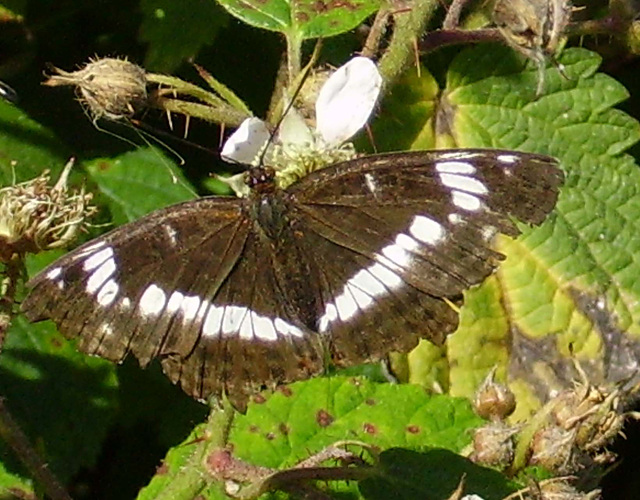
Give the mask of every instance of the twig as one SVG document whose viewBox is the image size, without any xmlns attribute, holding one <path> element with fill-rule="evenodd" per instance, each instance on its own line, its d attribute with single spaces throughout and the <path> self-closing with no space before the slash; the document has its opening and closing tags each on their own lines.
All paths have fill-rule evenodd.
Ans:
<svg viewBox="0 0 640 500">
<path fill-rule="evenodd" d="M 0 397 L 0 436 L 12 449 L 34 478 L 44 489 L 47 495 L 52 500 L 71 500 L 70 496 L 54 475 L 49 469 L 48 466 L 31 445 L 28 438 L 23 432 L 6 407 L 4 398 Z"/>
<path fill-rule="evenodd" d="M 468 2 L 470 0 L 453 0 L 451 4 L 448 9 L 442 28 L 445 30 L 449 30 L 454 29 L 458 27 L 461 13 L 464 7 Z"/>
</svg>

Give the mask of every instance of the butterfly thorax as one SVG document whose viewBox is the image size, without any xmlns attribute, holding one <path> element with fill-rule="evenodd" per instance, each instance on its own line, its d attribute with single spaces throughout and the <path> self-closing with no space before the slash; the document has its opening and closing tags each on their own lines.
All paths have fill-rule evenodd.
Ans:
<svg viewBox="0 0 640 500">
<path fill-rule="evenodd" d="M 245 182 L 250 189 L 250 216 L 259 227 L 264 235 L 271 240 L 281 240 L 288 224 L 288 220 L 285 215 L 286 209 L 284 198 L 284 192 L 276 186 L 274 169 L 270 167 L 261 166 L 252 168 L 247 172 Z"/>
</svg>

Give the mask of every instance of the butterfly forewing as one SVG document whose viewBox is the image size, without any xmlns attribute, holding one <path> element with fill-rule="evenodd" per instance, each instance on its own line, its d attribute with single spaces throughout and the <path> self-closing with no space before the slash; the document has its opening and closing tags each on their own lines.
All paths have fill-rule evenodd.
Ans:
<svg viewBox="0 0 640 500">
<path fill-rule="evenodd" d="M 248 173 L 255 188 L 247 199 L 212 197 L 169 207 L 120 228 L 71 252 L 31 280 L 32 291 L 22 306 L 30 320 L 53 319 L 68 338 L 78 337 L 80 350 L 119 361 L 131 351 L 143 365 L 160 356 L 165 372 L 189 394 L 201 398 L 226 392 L 237 407 L 243 408 L 249 395 L 260 387 L 305 378 L 320 371 L 327 356 L 340 366 L 380 359 L 392 350 L 409 351 L 421 336 L 439 343 L 457 327 L 457 314 L 451 307 L 463 290 L 481 281 L 494 270 L 502 256 L 491 248 L 491 239 L 499 232 L 515 237 L 519 232 L 509 215 L 528 223 L 540 223 L 554 206 L 562 176 L 554 160 L 541 156 L 503 151 L 463 150 L 405 153 L 365 157 L 331 166 L 311 174 L 282 191 L 258 167 Z"/>
</svg>

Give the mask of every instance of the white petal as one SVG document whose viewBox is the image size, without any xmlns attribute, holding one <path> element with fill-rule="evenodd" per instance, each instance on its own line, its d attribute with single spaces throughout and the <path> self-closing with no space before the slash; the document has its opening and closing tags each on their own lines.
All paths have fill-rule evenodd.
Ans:
<svg viewBox="0 0 640 500">
<path fill-rule="evenodd" d="M 221 152 L 221 156 L 225 161 L 250 165 L 259 159 L 259 155 L 271 136 L 265 123 L 257 118 L 253 117 L 244 120 L 240 126 L 226 141 Z"/>
<path fill-rule="evenodd" d="M 374 62 L 364 57 L 356 57 L 335 71 L 321 89 L 316 104 L 317 131 L 327 144 L 331 146 L 336 146 L 348 140 L 364 126 L 372 111 L 380 91 L 382 79 Z"/>
<path fill-rule="evenodd" d="M 313 141 L 313 135 L 301 114 L 296 109 L 291 107 L 283 119 L 278 134 L 278 141 L 286 149 L 291 145 L 309 146 Z"/>
</svg>

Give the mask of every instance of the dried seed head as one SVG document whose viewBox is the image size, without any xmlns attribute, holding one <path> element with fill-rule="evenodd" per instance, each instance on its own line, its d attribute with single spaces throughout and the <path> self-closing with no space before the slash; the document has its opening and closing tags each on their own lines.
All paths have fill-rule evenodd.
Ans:
<svg viewBox="0 0 640 500">
<path fill-rule="evenodd" d="M 84 192 L 84 188 L 69 192 L 67 186 L 67 179 L 74 161 L 69 161 L 65 167 L 59 179 L 53 187 L 49 185 L 50 178 L 48 170 L 30 181 L 0 189 L 0 261 L 7 262 L 16 254 L 35 253 L 46 250 L 66 246 L 75 238 L 79 229 L 85 225 L 85 219 L 96 212 L 96 208 L 89 205 L 92 195 Z"/>
<path fill-rule="evenodd" d="M 483 418 L 495 421 L 502 420 L 509 416 L 515 410 L 516 404 L 515 394 L 505 385 L 495 382 L 495 368 L 487 376 L 481 386 L 477 389 L 473 403 L 476 414 Z"/>
<path fill-rule="evenodd" d="M 521 429 L 517 426 L 509 426 L 501 422 L 494 422 L 475 430 L 473 441 L 473 450 L 470 459 L 476 463 L 489 466 L 499 466 L 505 468 L 509 466 L 513 462 L 515 448 L 514 437 Z"/>
<path fill-rule="evenodd" d="M 50 86 L 72 85 L 76 87 L 80 100 L 86 107 L 94 122 L 103 117 L 113 120 L 119 120 L 133 116 L 136 112 L 144 108 L 147 102 L 146 75 L 144 69 L 126 60 L 110 58 L 92 60 L 80 70 L 73 72 L 67 72 L 54 67 L 53 69 L 57 74 L 50 77 L 44 84 Z"/>
<path fill-rule="evenodd" d="M 541 94 L 544 84 L 544 72 L 547 58 L 553 57 L 558 49 L 571 17 L 571 5 L 569 0 L 496 0 L 492 17 L 507 44 L 538 65 L 538 84 L 537 95 Z"/>
<path fill-rule="evenodd" d="M 529 464 L 542 466 L 554 473 L 562 474 L 576 472 L 577 460 L 576 454 L 578 450 L 574 447 L 575 441 L 575 432 L 562 429 L 556 426 L 547 426 L 537 431 L 534 436 L 530 445 L 531 451 L 531 455 L 529 459 Z"/>
<path fill-rule="evenodd" d="M 589 452 L 597 452 L 611 443 L 621 432 L 627 415 L 623 410 L 624 391 L 615 385 L 598 387 L 591 384 L 586 379 L 586 375 L 582 374 L 584 379 L 580 382 L 576 382 L 574 388 L 561 392 L 555 399 L 554 407 L 551 414 L 555 424 L 566 430 L 573 430 L 576 434 L 575 444 L 579 449 Z"/>
</svg>

